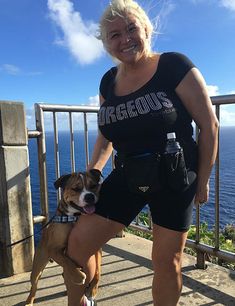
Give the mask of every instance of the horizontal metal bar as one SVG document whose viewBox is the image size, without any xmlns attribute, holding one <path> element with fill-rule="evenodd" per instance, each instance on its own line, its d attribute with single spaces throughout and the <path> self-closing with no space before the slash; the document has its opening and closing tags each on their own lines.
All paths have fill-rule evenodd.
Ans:
<svg viewBox="0 0 235 306">
<path fill-rule="evenodd" d="M 39 103 L 37 104 L 43 111 L 48 112 L 82 112 L 93 113 L 97 113 L 99 109 L 99 107 L 97 106 L 87 106 L 69 105 L 51 104 L 47 104 Z"/>
<path fill-rule="evenodd" d="M 209 254 L 213 256 L 215 256 L 221 259 L 231 262 L 235 262 L 235 254 L 228 251 L 222 250 L 218 250 L 208 245 L 206 245 L 202 243 L 197 243 L 194 241 L 190 239 L 187 239 L 186 246 Z"/>
<path fill-rule="evenodd" d="M 43 111 L 48 112 L 84 112 L 91 113 L 98 112 L 99 108 L 99 106 L 86 106 L 72 105 L 54 104 L 40 103 L 36 103 Z M 235 94 L 231 94 L 229 95 L 228 95 L 211 96 L 212 103 L 215 105 L 235 104 Z"/>
<path fill-rule="evenodd" d="M 143 225 L 139 225 L 134 223 L 130 223 L 132 224 L 128 227 L 133 229 L 136 230 L 143 232 L 146 232 L 150 234 L 152 234 L 152 230 L 148 227 Z"/>
<path fill-rule="evenodd" d="M 219 105 L 234 104 L 235 102 L 235 94 L 230 94 L 232 95 L 228 95 L 212 96 L 211 99 L 213 104 L 215 105 Z"/>
<path fill-rule="evenodd" d="M 46 217 L 41 215 L 37 215 L 39 216 L 34 216 L 33 218 L 33 222 L 34 224 L 41 223 L 45 221 L 46 221 Z"/>
<path fill-rule="evenodd" d="M 41 132 L 36 130 L 28 130 L 28 138 L 36 138 L 40 136 L 41 134 Z"/>
</svg>

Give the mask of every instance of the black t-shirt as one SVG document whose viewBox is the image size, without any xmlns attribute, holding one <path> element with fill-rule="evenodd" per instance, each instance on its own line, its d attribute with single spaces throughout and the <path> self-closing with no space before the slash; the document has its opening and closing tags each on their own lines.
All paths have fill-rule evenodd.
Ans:
<svg viewBox="0 0 235 306">
<path fill-rule="evenodd" d="M 178 140 L 183 147 L 189 144 L 194 144 L 193 137 L 192 119 L 175 91 L 177 86 L 187 73 L 194 65 L 188 58 L 183 55 L 178 53 L 168 52 L 160 55 L 160 57 L 157 70 L 152 78 L 144 85 L 139 89 L 134 92 L 124 96 L 115 96 L 114 89 L 115 77 L 118 69 L 115 66 L 106 72 L 101 81 L 100 88 L 100 92 L 105 100 L 100 109 L 98 115 L 98 122 L 99 128 L 104 137 L 111 141 L 115 150 L 124 154 L 133 154 L 147 152 L 163 152 L 166 142 L 166 134 L 169 132 L 175 132 Z"/>
</svg>

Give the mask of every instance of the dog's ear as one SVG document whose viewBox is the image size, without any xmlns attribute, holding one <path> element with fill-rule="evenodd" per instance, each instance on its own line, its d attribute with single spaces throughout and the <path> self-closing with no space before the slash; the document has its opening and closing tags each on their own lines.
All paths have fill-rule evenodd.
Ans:
<svg viewBox="0 0 235 306">
<path fill-rule="evenodd" d="M 103 181 L 103 177 L 101 171 L 97 169 L 92 169 L 88 171 L 91 173 L 91 174 L 96 180 L 100 185 Z"/>
<path fill-rule="evenodd" d="M 66 174 L 68 175 L 63 175 L 54 182 L 54 187 L 57 189 L 60 187 L 63 189 L 67 181 L 71 176 L 71 174 Z"/>
</svg>

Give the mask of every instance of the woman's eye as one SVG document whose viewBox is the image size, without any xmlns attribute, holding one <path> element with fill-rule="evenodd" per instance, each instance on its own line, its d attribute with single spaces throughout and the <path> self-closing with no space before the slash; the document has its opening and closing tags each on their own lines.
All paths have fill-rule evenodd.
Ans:
<svg viewBox="0 0 235 306">
<path fill-rule="evenodd" d="M 114 39 L 118 37 L 120 35 L 117 33 L 115 33 L 111 35 L 110 38 L 110 39 Z"/>
<path fill-rule="evenodd" d="M 135 25 L 132 25 L 128 27 L 128 32 L 131 33 L 135 32 L 137 28 Z"/>
</svg>

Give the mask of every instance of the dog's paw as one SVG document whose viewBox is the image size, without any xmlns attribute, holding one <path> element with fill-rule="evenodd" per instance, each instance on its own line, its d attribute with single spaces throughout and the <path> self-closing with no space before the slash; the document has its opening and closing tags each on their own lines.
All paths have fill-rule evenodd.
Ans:
<svg viewBox="0 0 235 306">
<path fill-rule="evenodd" d="M 24 304 L 21 305 L 28 306 L 33 306 L 34 302 L 34 296 L 33 298 L 30 294 Z"/>
<path fill-rule="evenodd" d="M 73 274 L 72 272 L 70 275 L 70 278 L 73 283 L 77 285 L 82 285 L 84 284 L 86 279 L 86 275 L 82 270 L 81 268 L 76 268 L 76 269 Z"/>
</svg>

